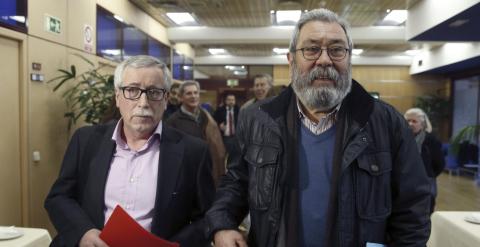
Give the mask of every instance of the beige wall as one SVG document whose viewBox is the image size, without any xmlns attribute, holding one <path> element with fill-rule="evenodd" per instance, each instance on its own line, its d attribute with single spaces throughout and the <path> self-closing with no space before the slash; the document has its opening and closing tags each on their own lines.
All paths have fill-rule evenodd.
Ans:
<svg viewBox="0 0 480 247">
<path fill-rule="evenodd" d="M 174 45 L 173 48 L 177 50 L 177 52 L 188 57 L 193 59 L 195 56 L 195 52 L 193 48 L 192 48 L 190 44 L 184 43 L 178 43 Z"/>
<path fill-rule="evenodd" d="M 442 77 L 428 76 L 409 76 L 409 67 L 405 66 L 353 66 L 353 77 L 365 87 L 367 91 L 380 93 L 380 99 L 381 99 L 395 107 L 399 112 L 403 113 L 408 109 L 412 107 L 417 97 L 423 96 L 429 94 L 439 94 L 447 98 L 449 94 L 449 88 L 448 80 Z"/>
</svg>

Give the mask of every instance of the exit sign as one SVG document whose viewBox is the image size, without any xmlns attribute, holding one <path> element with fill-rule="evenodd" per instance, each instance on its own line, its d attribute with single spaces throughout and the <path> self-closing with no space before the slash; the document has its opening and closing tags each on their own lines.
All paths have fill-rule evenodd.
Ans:
<svg viewBox="0 0 480 247">
<path fill-rule="evenodd" d="M 61 32 L 61 20 L 58 18 L 52 16 L 46 15 L 45 16 L 45 30 L 53 33 L 60 34 Z"/>
</svg>

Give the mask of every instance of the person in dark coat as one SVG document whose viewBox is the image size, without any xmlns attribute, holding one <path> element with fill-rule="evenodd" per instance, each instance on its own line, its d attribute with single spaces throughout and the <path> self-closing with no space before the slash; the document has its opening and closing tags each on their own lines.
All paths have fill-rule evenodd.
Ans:
<svg viewBox="0 0 480 247">
<path fill-rule="evenodd" d="M 115 98 L 122 118 L 118 121 L 111 121 L 106 124 L 83 127 L 77 130 L 71 140 L 65 153 L 60 172 L 45 201 L 45 207 L 57 233 L 51 244 L 52 247 L 75 246 L 90 246 L 103 247 L 108 246 L 99 236 L 105 224 L 117 206 L 121 207 L 138 223 L 146 230 L 161 238 L 179 243 L 183 247 L 210 246 L 203 233 L 204 226 L 203 219 L 204 214 L 211 204 L 215 190 L 211 170 L 211 162 L 208 147 L 201 139 L 192 137 L 163 124 L 162 119 L 166 104 L 166 95 L 171 83 L 170 73 L 166 65 L 157 59 L 149 56 L 133 56 L 122 62 L 115 71 Z"/>
<path fill-rule="evenodd" d="M 174 82 L 171 87 L 170 89 L 167 106 L 166 110 L 165 110 L 163 118 L 165 122 L 173 113 L 180 109 L 181 103 L 179 97 L 179 90 L 181 83 L 177 82 Z"/>
<path fill-rule="evenodd" d="M 225 95 L 224 102 L 222 106 L 218 107 L 214 114 L 214 118 L 218 125 L 222 134 L 224 144 L 228 155 L 231 156 L 239 155 L 239 148 L 236 139 L 235 135 L 235 131 L 238 119 L 239 112 L 239 108 L 236 104 L 236 99 L 234 94 L 229 93 Z"/>
<path fill-rule="evenodd" d="M 352 66 L 351 62 L 353 45 L 349 35 L 348 24 L 334 13 L 325 9 L 315 9 L 303 14 L 294 29 L 287 57 L 290 65 L 291 85 L 278 96 L 254 103 L 241 112 L 236 133 L 241 150 L 241 157 L 229 161 L 227 173 L 222 179 L 213 204 L 206 214 L 206 235 L 214 241 L 216 247 L 235 246 L 263 247 L 344 246 L 396 246 L 425 247 L 430 234 L 430 184 L 425 169 L 420 169 L 422 161 L 412 133 L 402 115 L 391 106 L 372 97 L 359 83 L 352 79 Z M 246 241 L 238 230 L 238 226 L 249 210 L 252 224 Z"/>
<path fill-rule="evenodd" d="M 225 175 L 225 148 L 218 125 L 210 114 L 200 106 L 200 85 L 197 81 L 187 80 L 182 83 L 179 89 L 179 94 L 182 104 L 179 110 L 172 115 L 170 117 L 166 122 L 168 126 L 176 129 L 188 134 L 202 139 L 206 141 L 208 145 L 212 162 L 212 175 L 216 186 L 221 176 Z"/>
<path fill-rule="evenodd" d="M 428 176 L 430 177 L 431 183 L 431 191 L 432 195 L 430 213 L 433 213 L 434 209 L 437 192 L 437 188 L 436 179 L 441 173 L 445 167 L 445 159 L 442 150 L 442 143 L 431 133 L 432 129 L 431 123 L 426 113 L 421 108 L 411 108 L 405 112 L 404 116 L 408 123 L 415 137 L 418 149 L 421 154 L 424 166 Z"/>
</svg>

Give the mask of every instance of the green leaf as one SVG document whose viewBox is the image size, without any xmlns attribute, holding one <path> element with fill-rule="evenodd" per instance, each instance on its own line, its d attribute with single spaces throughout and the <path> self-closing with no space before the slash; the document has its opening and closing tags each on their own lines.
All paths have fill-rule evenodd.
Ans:
<svg viewBox="0 0 480 247">
<path fill-rule="evenodd" d="M 61 80 L 53 89 L 53 91 L 55 91 L 59 89 L 65 82 L 73 78 L 65 78 Z"/>
<path fill-rule="evenodd" d="M 465 141 L 471 141 L 475 142 L 475 139 L 478 139 L 480 130 L 480 125 L 471 125 L 465 127 L 458 132 L 457 135 L 452 138 L 451 147 L 452 153 L 455 155 L 459 154 L 458 153 L 460 148 L 460 144 Z"/>
<path fill-rule="evenodd" d="M 76 69 L 75 65 L 71 65 L 71 70 L 73 78 L 74 77 L 76 77 Z"/>
</svg>

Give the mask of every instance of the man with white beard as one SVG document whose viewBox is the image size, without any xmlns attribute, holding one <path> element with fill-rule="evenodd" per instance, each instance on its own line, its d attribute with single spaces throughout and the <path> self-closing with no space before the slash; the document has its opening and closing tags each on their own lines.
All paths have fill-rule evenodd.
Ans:
<svg viewBox="0 0 480 247">
<path fill-rule="evenodd" d="M 371 97 L 360 84 L 351 78 L 351 53 L 353 46 L 348 30 L 348 24 L 334 13 L 325 9 L 316 9 L 304 14 L 297 24 L 292 37 L 288 56 L 292 80 L 291 86 L 276 97 L 253 105 L 245 110 L 237 125 L 237 135 L 243 156 L 230 161 L 228 173 L 222 180 L 212 207 L 207 213 L 207 235 L 218 246 L 254 246 L 265 247 L 300 246 L 425 246 L 430 232 L 429 208 L 430 202 L 428 177 L 422 167 L 421 161 L 413 136 L 402 116 L 392 106 Z M 249 210 L 251 217 L 251 228 L 247 240 L 235 229 Z"/>
</svg>

